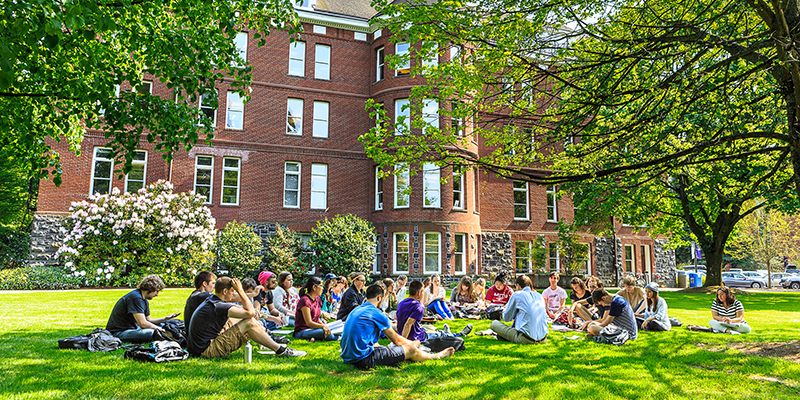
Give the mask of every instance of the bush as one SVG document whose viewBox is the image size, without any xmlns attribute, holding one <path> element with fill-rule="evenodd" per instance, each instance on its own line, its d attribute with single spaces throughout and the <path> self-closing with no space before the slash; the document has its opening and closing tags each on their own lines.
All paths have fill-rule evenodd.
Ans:
<svg viewBox="0 0 800 400">
<path fill-rule="evenodd" d="M 65 222 L 68 232 L 63 245 L 56 254 L 63 257 L 66 274 L 81 278 L 82 283 L 87 286 L 108 285 L 119 285 L 134 286 L 144 275 L 158 274 L 167 285 L 191 285 L 194 275 L 198 270 L 209 267 L 214 257 L 213 251 L 215 234 L 214 221 L 208 208 L 203 205 L 205 197 L 189 193 L 172 194 L 172 186 L 169 182 L 159 181 L 134 193 L 120 194 L 116 187 L 111 195 L 92 195 L 89 201 L 74 202 L 70 208 L 71 213 Z"/>
<path fill-rule="evenodd" d="M 249 227 L 243 223 L 238 223 L 235 221 L 228 223 L 224 229 L 219 232 L 217 240 L 217 262 L 220 266 L 224 266 L 232 276 L 243 277 L 257 269 L 261 262 L 261 258 L 257 255 L 262 249 L 262 242 L 259 236 Z"/>
<path fill-rule="evenodd" d="M 347 276 L 353 272 L 360 272 L 368 275 L 372 271 L 375 255 L 375 231 L 371 223 L 351 214 L 338 215 L 331 219 L 317 222 L 317 226 L 312 230 L 312 236 L 310 246 L 313 252 L 312 259 L 313 263 L 318 269 L 318 273 L 323 274 L 330 272 L 342 276 Z"/>
<path fill-rule="evenodd" d="M 310 270 L 310 263 L 307 256 L 304 256 L 302 242 L 299 236 L 293 231 L 286 227 L 279 225 L 274 236 L 267 239 L 267 246 L 264 258 L 267 268 L 271 271 L 277 274 L 283 271 L 291 272 L 295 280 L 295 286 L 304 280 L 305 274 Z"/>
<path fill-rule="evenodd" d="M 3 226 L 0 226 L 0 269 L 21 267 L 29 256 L 31 243 L 30 240 L 30 233 Z"/>
<path fill-rule="evenodd" d="M 26 267 L 0 270 L 0 290 L 57 290 L 76 289 L 80 288 L 81 283 L 81 279 L 72 275 L 65 275 L 59 267 L 36 266 L 30 266 Z"/>
</svg>

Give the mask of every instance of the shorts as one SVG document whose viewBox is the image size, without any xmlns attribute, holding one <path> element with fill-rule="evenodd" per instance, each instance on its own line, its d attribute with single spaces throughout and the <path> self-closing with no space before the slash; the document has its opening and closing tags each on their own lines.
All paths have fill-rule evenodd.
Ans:
<svg viewBox="0 0 800 400">
<path fill-rule="evenodd" d="M 247 340 L 243 332 L 235 325 L 233 325 L 225 329 L 214 339 L 210 342 L 208 347 L 200 354 L 200 357 L 207 358 L 217 358 L 226 357 L 243 346 Z"/>
<path fill-rule="evenodd" d="M 381 346 L 374 349 L 370 355 L 351 364 L 361 370 L 368 370 L 378 366 L 395 366 L 404 361 L 405 359 L 405 352 L 403 346 Z"/>
</svg>

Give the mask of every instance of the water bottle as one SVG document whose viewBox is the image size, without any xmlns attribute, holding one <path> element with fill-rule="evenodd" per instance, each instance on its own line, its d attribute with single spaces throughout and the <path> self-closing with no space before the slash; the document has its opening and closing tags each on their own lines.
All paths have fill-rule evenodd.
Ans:
<svg viewBox="0 0 800 400">
<path fill-rule="evenodd" d="M 244 350 L 244 363 L 247 364 L 251 364 L 252 362 L 252 354 L 253 348 L 249 340 L 245 343 Z"/>
</svg>

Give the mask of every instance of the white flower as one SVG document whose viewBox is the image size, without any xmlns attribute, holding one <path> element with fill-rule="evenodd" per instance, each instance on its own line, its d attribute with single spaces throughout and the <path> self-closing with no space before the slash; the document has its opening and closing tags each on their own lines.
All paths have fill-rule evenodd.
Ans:
<svg viewBox="0 0 800 400">
<path fill-rule="evenodd" d="M 109 265 L 108 261 L 105 261 L 104 264 L 104 266 L 108 266 Z"/>
<path fill-rule="evenodd" d="M 105 275 L 106 279 L 110 279 L 111 278 L 111 274 L 109 273 L 108 273 Z"/>
<path fill-rule="evenodd" d="M 86 274 L 86 271 L 81 271 L 80 275 L 83 276 L 87 275 Z"/>
<path fill-rule="evenodd" d="M 103 270 L 99 268 L 98 268 L 96 272 L 97 272 L 98 275 L 103 273 Z"/>
<path fill-rule="evenodd" d="M 73 262 L 70 261 L 66 263 L 65 266 L 66 267 L 68 268 L 73 266 Z"/>
</svg>

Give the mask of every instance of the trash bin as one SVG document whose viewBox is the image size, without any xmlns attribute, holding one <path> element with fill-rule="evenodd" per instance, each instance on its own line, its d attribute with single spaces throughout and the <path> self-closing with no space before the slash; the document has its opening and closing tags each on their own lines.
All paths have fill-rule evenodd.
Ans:
<svg viewBox="0 0 800 400">
<path fill-rule="evenodd" d="M 688 272 L 689 282 L 689 287 L 701 287 L 702 285 L 702 281 L 699 274 L 691 272 L 689 274 Z"/>
<path fill-rule="evenodd" d="M 677 279 L 677 284 L 678 288 L 686 288 L 688 287 L 687 283 L 687 276 L 685 271 L 679 269 Z"/>
</svg>

